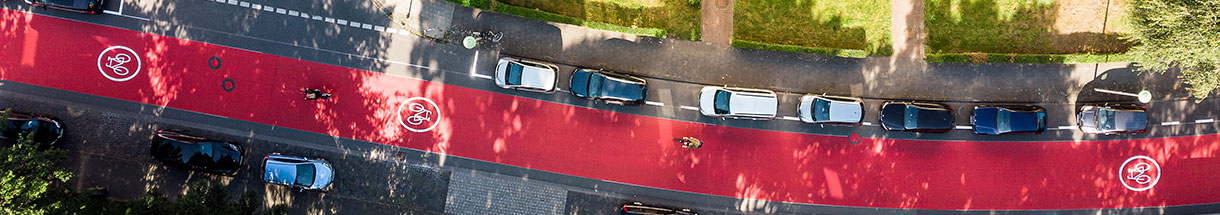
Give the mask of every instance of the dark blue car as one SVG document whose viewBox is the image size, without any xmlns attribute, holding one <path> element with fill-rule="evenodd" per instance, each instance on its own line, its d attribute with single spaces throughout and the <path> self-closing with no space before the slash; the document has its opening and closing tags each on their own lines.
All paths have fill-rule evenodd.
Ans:
<svg viewBox="0 0 1220 215">
<path fill-rule="evenodd" d="M 232 143 L 207 139 L 165 130 L 158 130 L 150 146 L 150 154 L 156 159 L 161 161 L 184 166 L 199 170 L 226 175 L 235 175 L 243 164 L 244 152 L 241 146 Z"/>
<path fill-rule="evenodd" d="M 1046 128 L 1046 113 L 1044 109 L 1040 107 L 1028 105 L 986 105 L 974 107 L 971 117 L 971 121 L 975 134 L 986 134 L 997 135 L 1009 133 L 1042 133 Z"/>
<path fill-rule="evenodd" d="M 93 14 L 97 14 L 103 12 L 103 0 L 25 0 L 26 3 L 35 6 L 45 6 L 57 9 L 65 10 L 82 13 Z"/>
<path fill-rule="evenodd" d="M 578 97 L 626 105 L 638 105 L 644 103 L 647 96 L 647 84 L 644 79 L 633 77 L 626 75 L 598 70 L 586 69 L 577 69 L 572 76 L 570 84 L 572 94 Z"/>
<path fill-rule="evenodd" d="M 933 132 L 947 132 L 954 129 L 952 109 L 948 106 L 942 104 L 919 102 L 903 102 L 891 101 L 883 104 L 881 109 L 880 118 L 882 122 L 882 127 L 887 130 L 894 131 Z"/>
<path fill-rule="evenodd" d="M 33 142 L 50 145 L 54 145 L 63 135 L 64 131 L 59 122 L 51 118 L 33 115 L 24 113 L 10 112 L 6 121 L 2 128 L 0 128 L 0 139 L 17 140 L 19 135 L 28 135 L 32 138 Z"/>
</svg>

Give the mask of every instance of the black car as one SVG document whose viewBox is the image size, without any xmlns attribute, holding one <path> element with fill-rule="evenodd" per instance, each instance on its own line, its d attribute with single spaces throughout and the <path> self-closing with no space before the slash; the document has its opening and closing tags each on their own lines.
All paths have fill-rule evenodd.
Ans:
<svg viewBox="0 0 1220 215">
<path fill-rule="evenodd" d="M 647 85 L 644 79 L 616 73 L 599 70 L 585 69 L 576 69 L 570 81 L 572 94 L 578 97 L 627 105 L 638 105 L 643 103 L 647 96 Z"/>
<path fill-rule="evenodd" d="M 172 131 L 158 130 L 150 147 L 150 154 L 158 160 L 187 166 L 194 169 L 228 175 L 236 174 L 241 166 L 244 155 L 243 148 L 233 143 L 218 141 L 187 135 Z"/>
<path fill-rule="evenodd" d="M 699 215 L 695 213 L 688 209 L 672 209 L 656 206 L 645 205 L 639 202 L 631 202 L 633 203 L 624 204 L 621 209 L 620 214 L 623 215 Z"/>
<path fill-rule="evenodd" d="M 103 0 L 25 0 L 25 2 L 34 6 L 45 6 L 53 8 L 88 14 L 97 14 L 102 12 L 102 8 Z"/>
<path fill-rule="evenodd" d="M 891 101 L 883 104 L 880 116 L 883 126 L 886 130 L 897 131 L 934 132 L 947 132 L 954 128 L 952 109 L 945 105 L 941 104 L 917 102 L 901 102 Z"/>
<path fill-rule="evenodd" d="M 1098 105 L 1084 105 L 1078 115 L 1078 123 L 1080 130 L 1086 133 L 1095 134 L 1104 134 L 1106 135 L 1124 133 L 1142 133 L 1146 132 L 1148 121 L 1144 106 L 1131 104 L 1100 104 Z"/>
<path fill-rule="evenodd" d="M 8 140 L 17 140 L 20 134 L 31 135 L 34 142 L 50 145 L 54 145 L 62 136 L 64 131 L 59 122 L 51 118 L 16 112 L 10 112 L 4 126 L 0 132 L 0 138 Z"/>
<path fill-rule="evenodd" d="M 971 121 L 975 134 L 989 134 L 996 135 L 1010 133 L 1042 133 L 1046 128 L 1046 113 L 1044 109 L 1040 107 L 1029 105 L 986 105 L 974 107 L 971 117 Z"/>
</svg>

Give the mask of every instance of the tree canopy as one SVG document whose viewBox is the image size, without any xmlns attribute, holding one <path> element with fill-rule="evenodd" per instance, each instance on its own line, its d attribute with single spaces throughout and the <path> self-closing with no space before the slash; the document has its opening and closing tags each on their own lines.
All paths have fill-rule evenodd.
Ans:
<svg viewBox="0 0 1220 215">
<path fill-rule="evenodd" d="M 1216 88 L 1220 87 L 1220 1 L 1212 0 L 1130 0 L 1128 10 L 1131 33 L 1128 38 L 1137 44 L 1128 53 L 1140 67 L 1138 71 L 1162 74 L 1171 69 L 1178 69 L 1181 74 L 1179 78 L 1188 85 L 1187 89 L 1191 91 L 1197 102 L 1207 98 Z"/>
</svg>

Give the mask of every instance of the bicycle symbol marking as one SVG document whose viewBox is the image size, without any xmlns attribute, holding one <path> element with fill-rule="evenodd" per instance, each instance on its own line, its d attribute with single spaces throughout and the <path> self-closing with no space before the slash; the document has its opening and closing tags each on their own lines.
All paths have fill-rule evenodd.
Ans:
<svg viewBox="0 0 1220 215">
<path fill-rule="evenodd" d="M 102 75 L 111 80 L 117 82 L 121 82 L 133 79 L 139 72 L 142 66 L 142 63 L 137 53 L 131 49 L 123 46 L 111 46 L 100 53 L 97 60 L 98 68 Z M 132 63 L 134 60 L 134 66 Z"/>
<path fill-rule="evenodd" d="M 1150 189 L 1159 182 L 1161 170 L 1159 164 L 1153 159 L 1147 156 L 1134 156 L 1129 158 L 1120 166 L 1119 175 L 1121 182 L 1127 189 L 1134 191 L 1144 191 Z"/>
<path fill-rule="evenodd" d="M 407 123 L 413 125 L 419 125 L 424 122 L 431 121 L 430 115 L 431 117 L 432 112 L 426 109 L 423 104 L 417 103 L 410 103 L 410 111 L 414 112 L 414 114 L 407 118 Z"/>
<path fill-rule="evenodd" d="M 396 113 L 399 117 L 399 124 L 408 130 L 414 132 L 426 132 L 435 128 L 440 120 L 440 110 L 436 103 L 427 98 L 421 97 L 414 97 L 406 100 L 399 104 Z M 408 112 L 404 116 L 404 106 Z"/>
</svg>

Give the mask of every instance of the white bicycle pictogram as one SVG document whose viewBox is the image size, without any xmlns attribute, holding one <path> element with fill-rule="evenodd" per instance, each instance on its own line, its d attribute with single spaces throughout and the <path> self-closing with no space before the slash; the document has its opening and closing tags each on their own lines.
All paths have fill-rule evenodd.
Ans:
<svg viewBox="0 0 1220 215">
<path fill-rule="evenodd" d="M 115 74 L 125 76 L 130 71 L 123 65 L 131 61 L 131 57 L 124 53 L 120 53 L 112 57 L 107 57 L 108 62 L 104 66 L 113 70 Z"/>
<path fill-rule="evenodd" d="M 425 122 L 430 122 L 431 118 L 432 112 L 426 109 L 425 105 L 418 103 L 410 103 L 409 106 L 409 110 L 415 113 L 406 118 L 407 123 L 413 125 L 419 125 Z"/>
<path fill-rule="evenodd" d="M 1139 163 L 1130 168 L 1127 169 L 1128 175 L 1126 178 L 1127 179 L 1136 181 L 1139 184 L 1149 184 L 1152 180 L 1151 176 L 1144 174 L 1149 170 L 1149 165 L 1146 163 Z"/>
</svg>

